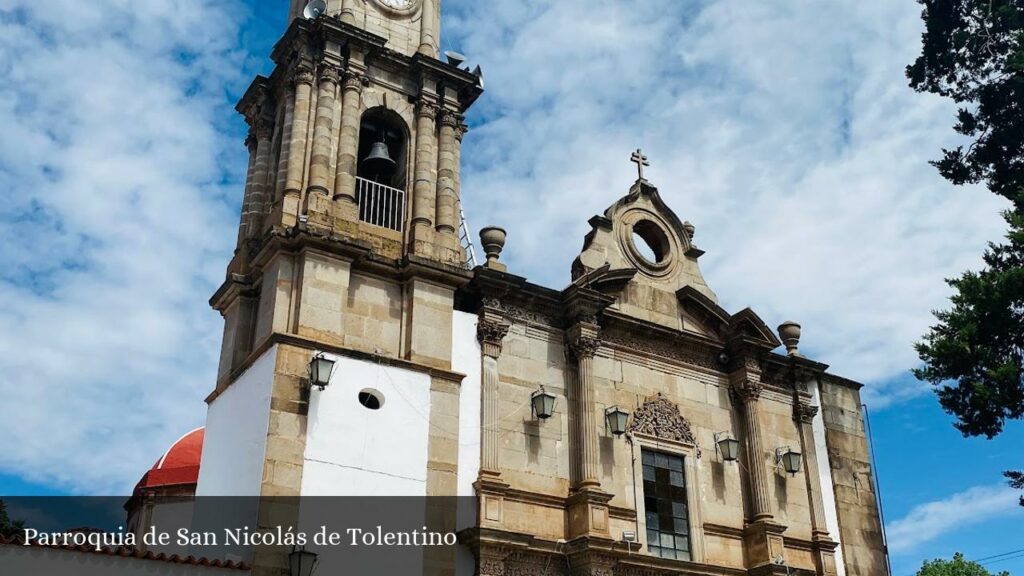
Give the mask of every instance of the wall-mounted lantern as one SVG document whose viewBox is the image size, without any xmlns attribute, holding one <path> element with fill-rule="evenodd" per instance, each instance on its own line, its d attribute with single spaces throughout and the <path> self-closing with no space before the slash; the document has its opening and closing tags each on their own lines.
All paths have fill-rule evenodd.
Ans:
<svg viewBox="0 0 1024 576">
<path fill-rule="evenodd" d="M 321 392 L 329 385 L 331 376 L 335 363 L 335 361 L 325 357 L 323 353 L 317 353 L 310 362 L 309 369 L 309 380 L 311 386 L 316 386 Z"/>
<path fill-rule="evenodd" d="M 543 386 L 539 390 L 533 393 L 531 398 L 531 402 L 534 415 L 541 420 L 545 420 L 551 417 L 554 413 L 554 409 L 556 398 L 553 394 L 547 393 Z"/>
<path fill-rule="evenodd" d="M 605 416 L 607 429 L 616 436 L 622 436 L 626 431 L 629 413 L 616 406 L 613 406 L 606 409 Z"/>
<path fill-rule="evenodd" d="M 715 433 L 715 442 L 717 451 L 721 454 L 723 461 L 728 462 L 734 462 L 738 460 L 740 444 L 738 440 L 733 437 L 731 433 L 727 432 Z"/>
<path fill-rule="evenodd" d="M 318 554 L 313 552 L 307 551 L 304 546 L 294 546 L 292 550 L 289 554 L 289 567 L 291 576 L 312 576 L 318 561 Z"/>
<path fill-rule="evenodd" d="M 801 453 L 797 452 L 787 446 L 776 449 L 776 464 L 781 464 L 784 470 L 791 475 L 797 474 L 801 469 L 802 457 Z"/>
</svg>

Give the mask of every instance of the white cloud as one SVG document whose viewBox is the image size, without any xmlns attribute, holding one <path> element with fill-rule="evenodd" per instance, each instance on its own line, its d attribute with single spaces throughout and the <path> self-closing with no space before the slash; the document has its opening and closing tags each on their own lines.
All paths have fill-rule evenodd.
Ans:
<svg viewBox="0 0 1024 576">
<path fill-rule="evenodd" d="M 0 220 L 4 236 L 0 246 L 0 397 L 2 401 L 0 469 L 32 480 L 90 493 L 125 493 L 180 432 L 204 419 L 203 396 L 212 389 L 220 320 L 204 303 L 220 279 L 236 220 L 227 198 L 238 194 L 237 175 L 244 167 L 244 148 L 217 129 L 232 117 L 223 89 L 243 82 L 233 5 L 205 0 L 178 0 L 165 2 L 0 0 L 0 127 Z"/>
<path fill-rule="evenodd" d="M 957 530 L 998 517 L 1023 513 L 1018 504 L 1019 493 L 1005 485 L 975 487 L 941 500 L 918 505 L 904 517 L 889 524 L 887 530 L 890 551 L 895 554 L 912 552 L 916 547 L 953 530 Z"/>
<path fill-rule="evenodd" d="M 836 373 L 870 383 L 865 396 L 875 406 L 919 394 L 928 388 L 901 377 L 918 362 L 912 346 L 932 322 L 930 310 L 945 307 L 949 291 L 942 279 L 979 265 L 986 241 L 1002 237 L 1001 201 L 981 188 L 952 189 L 927 163 L 953 142 L 954 105 L 932 96 L 915 94 L 906 84 L 903 69 L 918 54 L 921 24 L 919 5 L 882 0 L 789 1 L 563 0 L 518 3 L 459 3 L 449 22 L 448 38 L 484 68 L 488 91 L 480 103 L 484 118 L 466 138 L 463 202 L 472 225 L 500 224 L 510 231 L 504 255 L 513 272 L 554 287 L 564 286 L 587 229 L 586 221 L 625 193 L 635 174 L 629 151 L 640 144 L 652 159 L 651 178 L 681 217 L 696 223 L 704 274 L 729 311 L 750 305 L 773 326 L 789 318 L 804 324 L 803 352 L 832 365 Z"/>
<path fill-rule="evenodd" d="M 629 150 L 641 144 L 654 162 L 649 174 L 681 217 L 696 223 L 706 277 L 730 311 L 751 305 L 772 325 L 790 317 L 804 324 L 803 350 L 847 376 L 872 382 L 868 398 L 886 401 L 919 393 L 920 387 L 890 389 L 881 384 L 915 365 L 911 344 L 930 324 L 930 309 L 944 306 L 948 291 L 941 279 L 978 264 L 985 241 L 1000 236 L 999 202 L 982 189 L 952 189 L 925 163 L 952 141 L 953 106 L 907 89 L 901 70 L 916 54 L 921 24 L 916 4 L 884 0 L 794 1 L 782 4 L 747 0 L 528 0 L 504 3 L 446 0 L 446 35 L 485 69 L 488 91 L 478 105 L 485 117 L 466 138 L 464 203 L 473 226 L 499 223 L 511 231 L 505 257 L 514 272 L 554 287 L 564 286 L 590 218 L 622 195 L 633 179 Z M 223 93 L 243 87 L 242 64 L 267 63 L 266 55 L 239 53 L 239 4 L 220 0 L 0 1 L 0 231 L 0 412 L 0 471 L 93 494 L 125 490 L 171 441 L 204 418 L 202 397 L 212 388 L 221 324 L 205 301 L 221 278 L 233 244 L 245 150 L 223 131 L 234 115 Z"/>
</svg>

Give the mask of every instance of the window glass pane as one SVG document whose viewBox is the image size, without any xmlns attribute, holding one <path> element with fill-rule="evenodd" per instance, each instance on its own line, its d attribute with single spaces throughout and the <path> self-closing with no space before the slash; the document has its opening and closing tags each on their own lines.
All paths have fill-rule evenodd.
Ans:
<svg viewBox="0 0 1024 576">
<path fill-rule="evenodd" d="M 673 531 L 678 534 L 688 534 L 689 530 L 688 520 L 684 518 L 673 518 Z"/>
<path fill-rule="evenodd" d="M 647 528 L 647 546 L 650 554 L 673 559 L 689 559 L 689 551 L 690 543 L 685 475 L 683 471 L 684 459 L 674 455 L 642 450 L 643 467 L 644 511 Z"/>
<path fill-rule="evenodd" d="M 673 516 L 685 518 L 687 514 L 686 502 L 672 502 L 672 510 Z"/>
<path fill-rule="evenodd" d="M 643 468 L 643 477 L 644 481 L 655 481 L 655 469 L 653 466 L 649 466 L 645 465 Z"/>
</svg>

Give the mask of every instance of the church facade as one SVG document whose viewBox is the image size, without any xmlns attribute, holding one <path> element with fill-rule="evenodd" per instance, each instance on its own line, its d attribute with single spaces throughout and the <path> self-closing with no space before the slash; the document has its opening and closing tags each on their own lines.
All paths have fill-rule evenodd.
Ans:
<svg viewBox="0 0 1024 576">
<path fill-rule="evenodd" d="M 470 519 L 429 519 L 460 534 L 460 548 L 429 566 L 452 566 L 448 573 L 496 576 L 524 574 L 618 576 L 671 574 L 873 576 L 888 572 L 858 385 L 799 353 L 800 326 L 787 321 L 773 331 L 753 310 L 725 311 L 701 276 L 695 226 L 676 217 L 641 171 L 646 160 L 639 151 L 640 178 L 601 215 L 594 216 L 566 288 L 536 286 L 501 263 L 506 233 L 492 226 L 480 234 L 487 262 L 470 267 L 462 225 L 460 164 L 466 112 L 483 93 L 482 74 L 439 52 L 441 0 L 328 0 L 323 14 L 304 17 L 305 1 L 292 0 L 289 27 L 273 51 L 274 72 L 255 80 L 237 107 L 250 125 L 250 157 L 236 249 L 224 282 L 210 301 L 226 321 L 218 378 L 211 395 L 196 496 L 464 496 L 476 503 Z M 249 559 L 254 575 L 288 575 L 286 551 L 257 548 Z M 258 512 L 261 524 L 296 524 L 303 511 L 278 507 Z M 311 387 L 310 365 L 318 357 L 335 362 L 327 388 Z"/>
</svg>

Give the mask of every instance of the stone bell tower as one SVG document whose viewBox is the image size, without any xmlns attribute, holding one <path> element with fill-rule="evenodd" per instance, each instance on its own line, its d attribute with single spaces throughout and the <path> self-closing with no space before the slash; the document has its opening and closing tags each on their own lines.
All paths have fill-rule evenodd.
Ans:
<svg viewBox="0 0 1024 576">
<path fill-rule="evenodd" d="M 251 128 L 246 143 L 250 153 L 237 244 L 225 281 L 210 300 L 225 322 L 217 384 L 210 396 L 206 447 L 198 494 L 273 495 L 325 494 L 340 483 L 312 482 L 306 459 L 311 404 L 307 367 L 316 354 L 361 361 L 375 371 L 380 365 L 401 366 L 405 373 L 425 377 L 424 397 L 430 399 L 428 413 L 430 434 L 423 433 L 422 458 L 426 459 L 428 436 L 432 461 L 405 475 L 426 486 L 400 487 L 399 493 L 437 492 L 454 478 L 454 456 L 432 444 L 446 425 L 434 422 L 435 412 L 457 401 L 458 378 L 452 369 L 455 290 L 469 282 L 465 251 L 460 244 L 460 147 L 467 128 L 463 115 L 482 93 L 480 74 L 438 57 L 440 0 L 328 0 L 324 12 L 313 19 L 303 16 L 306 0 L 291 0 L 289 25 L 272 52 L 273 72 L 255 79 L 236 107 Z M 402 404 L 396 400 L 380 412 L 396 411 Z M 356 403 L 357 393 L 336 395 Z"/>
<path fill-rule="evenodd" d="M 416 302 L 420 275 L 407 270 L 413 265 L 450 271 L 463 269 L 467 257 L 460 243 L 460 147 L 467 129 L 463 114 L 482 93 L 480 76 L 438 59 L 439 0 L 330 0 L 323 15 L 313 20 L 302 17 L 304 0 L 291 0 L 289 27 L 271 53 L 276 67 L 268 77 L 258 76 L 237 105 L 251 128 L 247 143 L 250 155 L 236 250 L 225 282 L 212 301 L 226 321 L 219 377 L 222 388 L 272 334 L 293 334 L 329 344 L 348 344 L 409 359 L 433 355 L 417 347 Z M 382 304 L 384 313 L 401 315 L 401 325 L 390 330 L 358 325 L 345 317 L 344 308 L 352 302 L 343 292 L 354 259 L 405 268 L 398 293 Z"/>
</svg>

